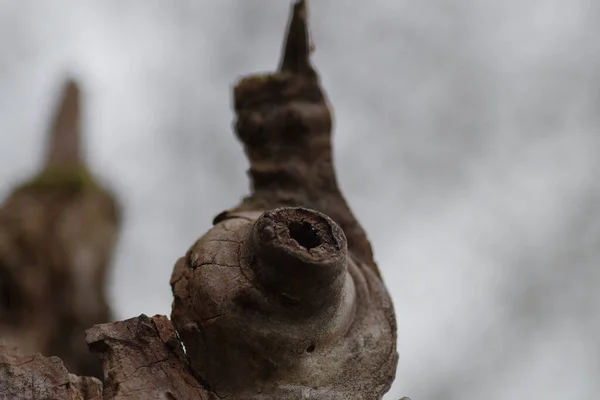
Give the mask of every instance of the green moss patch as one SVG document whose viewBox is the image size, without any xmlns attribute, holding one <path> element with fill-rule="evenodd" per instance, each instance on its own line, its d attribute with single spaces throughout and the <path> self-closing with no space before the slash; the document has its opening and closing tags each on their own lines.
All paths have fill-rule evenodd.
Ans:
<svg viewBox="0 0 600 400">
<path fill-rule="evenodd" d="M 55 167 L 46 169 L 31 180 L 20 186 L 19 189 L 43 189 L 62 190 L 72 192 L 79 192 L 87 190 L 94 190 L 100 187 L 89 171 L 84 167 L 59 168 Z"/>
</svg>

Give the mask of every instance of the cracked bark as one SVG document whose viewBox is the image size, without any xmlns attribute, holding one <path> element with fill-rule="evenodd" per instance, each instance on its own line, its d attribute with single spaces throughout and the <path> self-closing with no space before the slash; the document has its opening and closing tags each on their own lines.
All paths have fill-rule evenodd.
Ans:
<svg viewBox="0 0 600 400">
<path fill-rule="evenodd" d="M 178 337 L 169 320 L 164 316 L 148 317 L 142 316 L 114 323 L 99 325 L 88 331 L 87 340 L 92 352 L 99 355 L 107 372 L 104 394 L 104 399 L 190 399 L 207 400 L 213 398 L 193 376 L 187 365 L 187 360 Z"/>
<path fill-rule="evenodd" d="M 105 373 L 104 399 L 172 399 L 293 400 L 298 399 L 343 400 L 377 400 L 388 391 L 394 378 L 397 361 L 395 316 L 391 300 L 374 261 L 370 244 L 363 230 L 352 214 L 338 187 L 333 165 L 331 135 L 332 117 L 317 74 L 310 62 L 311 47 L 308 35 L 306 3 L 298 0 L 293 6 L 278 72 L 268 75 L 243 78 L 234 88 L 235 129 L 250 161 L 251 194 L 238 205 L 217 215 L 211 228 L 176 262 L 170 282 L 174 297 L 170 322 L 165 316 L 148 317 L 144 315 L 125 321 L 98 325 L 87 331 L 87 340 L 91 350 L 102 359 Z"/>
<path fill-rule="evenodd" d="M 67 400 L 101 400 L 101 383 L 98 379 L 89 377 L 78 377 L 68 373 L 59 358 L 55 357 L 46 358 L 39 354 L 25 356 L 16 349 L 7 347 L 0 344 L 0 398 L 15 400 L 38 399 Z"/>
<path fill-rule="evenodd" d="M 310 62 L 311 45 L 308 36 L 306 4 L 301 0 L 294 4 L 278 72 L 244 78 L 234 88 L 235 129 L 249 159 L 252 194 L 239 205 L 218 215 L 211 230 L 202 237 L 176 265 L 171 282 L 175 299 L 171 317 L 186 347 L 192 370 L 219 396 L 236 399 L 378 399 L 388 390 L 394 377 L 396 364 L 396 325 L 392 304 L 373 259 L 371 247 L 363 230 L 352 214 L 338 187 L 333 164 L 331 135 L 332 117 L 317 74 Z"/>
</svg>

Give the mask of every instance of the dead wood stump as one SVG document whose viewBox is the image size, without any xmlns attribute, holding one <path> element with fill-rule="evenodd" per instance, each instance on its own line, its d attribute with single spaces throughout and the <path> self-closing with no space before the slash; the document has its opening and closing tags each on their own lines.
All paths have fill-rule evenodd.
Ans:
<svg viewBox="0 0 600 400">
<path fill-rule="evenodd" d="M 86 332 L 90 349 L 102 359 L 105 373 L 104 399 L 130 399 L 333 400 L 377 400 L 388 391 L 394 378 L 397 361 L 395 316 L 391 300 L 374 261 L 370 244 L 339 190 L 333 164 L 331 136 L 332 118 L 316 72 L 311 64 L 305 0 L 294 3 L 279 70 L 272 74 L 243 78 L 234 89 L 234 105 L 237 116 L 235 128 L 249 158 L 252 193 L 238 205 L 216 216 L 211 229 L 199 239 L 175 265 L 171 280 L 173 293 L 172 322 L 163 316 L 148 317 L 144 315 L 124 321 L 98 325 Z"/>
</svg>

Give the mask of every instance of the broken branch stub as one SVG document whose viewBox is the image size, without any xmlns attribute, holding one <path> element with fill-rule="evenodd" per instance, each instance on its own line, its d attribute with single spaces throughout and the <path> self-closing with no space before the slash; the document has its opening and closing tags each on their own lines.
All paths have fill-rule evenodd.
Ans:
<svg viewBox="0 0 600 400">
<path fill-rule="evenodd" d="M 275 302 L 280 302 L 290 307 L 294 317 L 313 317 L 321 315 L 328 318 L 340 307 L 344 296 L 353 296 L 353 287 L 348 286 L 351 281 L 346 279 L 346 270 L 347 248 L 346 239 L 340 227 L 324 214 L 301 208 L 282 208 L 266 212 L 253 224 L 249 244 L 253 259 L 250 266 L 263 290 Z"/>
<path fill-rule="evenodd" d="M 240 205 L 217 216 L 211 229 L 175 265 L 171 281 L 174 297 L 171 316 L 185 346 L 191 367 L 200 381 L 219 397 L 235 399 L 352 399 L 379 400 L 392 384 L 397 363 L 395 318 L 392 303 L 373 260 L 370 245 L 363 230 L 352 214 L 337 185 L 332 156 L 330 111 L 309 58 L 310 50 L 304 0 L 294 4 L 279 71 L 271 75 L 243 78 L 235 88 L 236 131 L 249 159 L 253 192 Z"/>
<path fill-rule="evenodd" d="M 233 210 L 255 211 L 287 206 L 300 206 L 316 210 L 330 216 L 343 230 L 347 238 L 349 250 L 364 263 L 370 266 L 378 273 L 373 257 L 372 250 L 364 231 L 353 215 L 339 188 L 334 168 L 332 146 L 332 118 L 326 97 L 320 86 L 319 78 L 310 61 L 310 44 L 307 23 L 307 13 L 305 1 L 294 3 L 279 69 L 274 74 L 250 76 L 240 80 L 234 89 L 234 106 L 237 117 L 235 124 L 236 134 L 243 144 L 250 163 L 249 174 L 251 178 L 253 193 Z"/>
<path fill-rule="evenodd" d="M 39 352 L 45 356 L 59 356 L 72 373 L 102 377 L 101 366 L 96 357 L 90 354 L 85 343 L 85 330 L 95 324 L 109 321 L 112 317 L 106 297 L 105 284 L 121 221 L 119 204 L 111 192 L 101 186 L 87 166 L 81 154 L 80 109 L 80 91 L 75 81 L 69 80 L 64 86 L 61 101 L 54 116 L 48 136 L 46 163 L 38 175 L 15 189 L 0 207 L 0 338 L 28 354 Z"/>
<path fill-rule="evenodd" d="M 300 393 L 309 393 L 309 399 L 377 399 L 388 390 L 394 375 L 396 360 L 392 304 L 378 277 L 367 267 L 361 266 L 347 256 L 345 236 L 339 226 L 324 214 L 302 208 L 280 208 L 266 212 L 258 218 L 245 213 L 233 214 L 205 234 L 176 265 L 171 282 L 175 296 L 171 317 L 185 345 L 192 368 L 209 389 L 221 397 L 228 396 L 234 399 L 295 399 Z"/>
<path fill-rule="evenodd" d="M 66 168 L 80 167 L 83 163 L 81 152 L 81 146 L 80 125 L 81 121 L 80 114 L 80 91 L 76 82 L 70 79 L 65 85 L 63 89 L 62 98 L 57 111 L 56 116 L 52 123 L 49 139 L 47 146 L 46 165 L 48 166 Z"/>
</svg>

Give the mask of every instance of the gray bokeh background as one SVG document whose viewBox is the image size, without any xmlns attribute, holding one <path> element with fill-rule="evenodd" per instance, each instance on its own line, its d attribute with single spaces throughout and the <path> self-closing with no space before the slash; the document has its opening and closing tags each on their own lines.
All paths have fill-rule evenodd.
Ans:
<svg viewBox="0 0 600 400">
<path fill-rule="evenodd" d="M 351 206 L 367 230 L 398 312 L 400 362 L 397 379 L 387 399 L 395 400 L 406 394 L 414 400 L 596 399 L 600 388 L 600 186 L 595 179 L 600 169 L 600 24 L 600 3 L 594 0 L 456 0 L 351 2 L 339 0 L 321 0 L 310 3 L 316 64 L 335 110 L 335 153 L 340 182 Z M 232 134 L 231 87 L 240 75 L 273 69 L 277 64 L 289 1 L 188 1 L 154 2 L 138 0 L 0 0 L 0 198 L 4 198 L 15 184 L 34 173 L 41 163 L 46 129 L 63 76 L 70 71 L 80 78 L 86 92 L 84 121 L 88 159 L 94 170 L 118 193 L 127 214 L 110 283 L 110 296 L 119 318 L 170 312 L 171 295 L 168 281 L 173 263 L 209 227 L 213 216 L 236 203 L 248 190 L 244 153 Z"/>
</svg>

